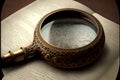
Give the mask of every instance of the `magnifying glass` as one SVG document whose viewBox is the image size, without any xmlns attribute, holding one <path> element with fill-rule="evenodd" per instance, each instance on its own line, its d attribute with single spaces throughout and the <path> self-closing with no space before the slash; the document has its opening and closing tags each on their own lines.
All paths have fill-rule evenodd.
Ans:
<svg viewBox="0 0 120 80">
<path fill-rule="evenodd" d="M 105 41 L 105 37 L 104 32 L 102 26 L 98 20 L 95 17 L 88 13 L 84 11 L 76 9 L 70 8 L 64 8 L 62 9 L 54 10 L 43 17 L 38 23 L 35 29 L 34 34 L 34 39 L 32 44 L 26 47 L 22 47 L 18 50 L 14 52 L 9 51 L 8 53 L 1 56 L 3 61 L 3 65 L 7 63 L 16 62 L 32 57 L 37 54 L 38 54 L 49 63 L 55 66 L 62 68 L 75 68 L 85 66 L 91 63 L 97 59 L 102 53 L 101 51 L 102 51 Z"/>
</svg>

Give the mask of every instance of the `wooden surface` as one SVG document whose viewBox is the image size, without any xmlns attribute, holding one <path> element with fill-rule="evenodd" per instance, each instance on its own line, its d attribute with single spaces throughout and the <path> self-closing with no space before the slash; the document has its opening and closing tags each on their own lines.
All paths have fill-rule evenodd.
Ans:
<svg viewBox="0 0 120 80">
<path fill-rule="evenodd" d="M 32 43 L 34 29 L 37 23 L 43 16 L 49 12 L 59 8 L 67 8 L 65 7 L 72 8 L 70 7 L 74 8 L 81 9 L 90 13 L 91 14 L 93 14 L 102 24 L 105 32 L 106 40 L 105 47 L 103 53 L 103 54 L 99 60 L 94 64 L 85 68 L 81 69 L 79 69 L 65 70 L 56 68 L 50 65 L 46 62 L 40 59 L 33 59 L 29 61 L 22 64 L 19 64 L 15 66 L 11 66 L 6 68 L 3 68 L 4 76 L 3 80 L 115 80 L 117 73 L 119 65 L 119 25 L 107 19 L 96 13 L 90 9 L 79 3 L 71 0 L 67 0 L 69 1 L 69 5 L 67 1 L 63 3 L 64 0 L 52 0 L 50 5 L 49 0 L 38 0 L 16 12 L 2 21 L 1 24 L 1 44 L 2 54 L 7 52 L 10 50 L 14 51 L 18 49 L 22 46 L 26 46 Z"/>
</svg>

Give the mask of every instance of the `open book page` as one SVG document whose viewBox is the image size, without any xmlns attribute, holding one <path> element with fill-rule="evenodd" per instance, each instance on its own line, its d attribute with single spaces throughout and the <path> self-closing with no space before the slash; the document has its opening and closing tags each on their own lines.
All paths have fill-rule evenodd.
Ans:
<svg viewBox="0 0 120 80">
<path fill-rule="evenodd" d="M 93 13 L 93 17 L 94 16 L 99 20 L 103 27 L 105 34 L 105 39 L 106 39 L 105 43 L 105 47 L 103 55 L 104 56 L 101 61 L 99 65 L 99 68 L 101 68 L 101 78 L 103 78 L 99 80 L 107 80 L 108 78 L 103 77 L 103 75 L 106 76 L 110 75 L 109 76 L 109 80 L 115 80 L 118 70 L 119 66 L 119 24 L 116 23 L 104 17 L 99 14 L 95 13 Z"/>
<path fill-rule="evenodd" d="M 33 40 L 33 36 L 34 30 L 39 20 L 45 15 L 52 11 L 57 10 L 55 9 L 68 8 L 74 8 L 82 10 L 87 12 L 91 14 L 94 13 L 91 9 L 82 4 L 79 3 L 75 1 L 69 0 L 66 1 L 62 0 L 51 0 L 49 3 L 49 0 L 39 0 L 35 1 L 27 6 L 19 10 L 5 19 L 1 22 L 2 24 L 1 23 L 2 27 L 1 30 L 2 35 L 1 39 L 2 43 L 1 42 L 2 49 L 2 53 L 6 53 L 7 51 L 11 50 L 15 51 L 16 50 L 21 46 L 26 47 L 24 46 L 29 45 L 31 44 Z M 27 31 L 26 35 L 23 34 Z M 9 36 L 9 41 L 8 38 L 8 33 L 10 37 Z M 23 35 L 22 36 L 22 37 L 19 36 Z"/>
<path fill-rule="evenodd" d="M 52 11 L 57 9 L 66 8 L 73 8 L 83 10 L 89 13 L 94 15 L 101 23 L 103 26 L 105 33 L 106 38 L 106 42 L 104 50 L 104 53 L 101 58 L 97 63 L 90 67 L 83 70 L 74 70 L 68 71 L 57 69 L 52 66 L 51 66 L 44 61 L 40 60 L 34 60 L 26 64 L 14 66 L 6 68 L 3 69 L 4 75 L 5 75 L 3 79 L 4 80 L 51 80 L 80 80 L 100 80 L 98 79 L 105 80 L 114 80 L 116 76 L 118 68 L 118 52 L 119 54 L 118 45 L 119 41 L 118 40 L 119 30 L 118 24 L 115 23 L 107 19 L 96 13 L 89 8 L 84 5 L 79 3 L 72 0 L 66 0 L 68 1 L 62 0 L 38 0 L 21 9 L 5 19 L 1 22 L 1 49 L 2 54 L 7 52 L 10 50 L 14 51 L 18 49 L 22 46 L 24 47 L 32 43 L 34 30 L 38 22 L 43 16 Z M 109 74 L 109 72 L 112 72 L 112 74 Z"/>
</svg>

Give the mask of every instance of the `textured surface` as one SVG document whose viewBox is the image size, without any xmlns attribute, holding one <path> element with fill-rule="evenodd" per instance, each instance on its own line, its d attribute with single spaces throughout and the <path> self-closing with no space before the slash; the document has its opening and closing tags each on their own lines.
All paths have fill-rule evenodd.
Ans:
<svg viewBox="0 0 120 80">
<path fill-rule="evenodd" d="M 74 19 L 70 18 L 72 19 L 68 18 L 70 19 L 65 19 L 52 21 L 46 24 L 42 29 L 43 30 L 40 30 L 42 34 L 41 34 L 42 36 L 45 40 L 47 42 L 50 44 L 60 48 L 68 49 L 72 49 L 82 47 L 89 44 L 91 42 L 96 38 L 96 32 L 91 28 L 95 28 L 93 27 L 95 26 L 86 21 L 81 19 Z"/>
<path fill-rule="evenodd" d="M 82 5 L 71 0 L 69 0 L 69 5 L 68 2 L 64 2 L 57 0 L 52 0 L 51 5 L 51 7 L 47 0 L 39 0 L 41 1 L 36 1 L 22 9 L 13 14 L 5 19 L 1 22 L 2 24 L 1 28 L 2 54 L 7 52 L 9 50 L 15 51 L 15 50 L 19 49 L 19 47 L 23 46 L 23 47 L 28 45 L 32 43 L 34 29 L 37 23 L 41 18 L 42 16 L 51 11 L 59 8 L 68 7 L 72 7 L 84 10 L 92 14 L 97 17 L 103 25 L 106 37 L 106 44 L 104 49 L 104 53 L 101 57 L 101 58 L 97 63 L 86 68 L 74 70 L 64 70 L 58 69 L 48 64 L 40 59 L 33 59 L 26 63 L 13 66 L 6 68 L 3 69 L 4 75 L 6 76 L 2 79 L 5 80 L 49 80 L 47 79 L 52 80 L 86 80 L 115 80 L 118 69 L 119 63 L 119 25 L 103 17 L 96 13 L 95 13 Z M 59 2 L 59 6 L 58 4 Z"/>
</svg>

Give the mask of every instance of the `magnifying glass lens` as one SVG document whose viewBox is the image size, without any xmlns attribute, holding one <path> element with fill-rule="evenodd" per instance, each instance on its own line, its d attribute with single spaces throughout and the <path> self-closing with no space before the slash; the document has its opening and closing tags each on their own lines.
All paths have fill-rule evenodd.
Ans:
<svg viewBox="0 0 120 80">
<path fill-rule="evenodd" d="M 43 39 L 49 44 L 59 48 L 66 49 L 72 49 L 82 47 L 89 44 L 90 43 L 96 38 L 97 34 L 96 32 L 97 32 L 93 24 L 88 21 L 83 19 L 71 18 L 62 18 L 64 19 L 59 19 L 51 21 L 44 25 L 40 31 Z"/>
</svg>

